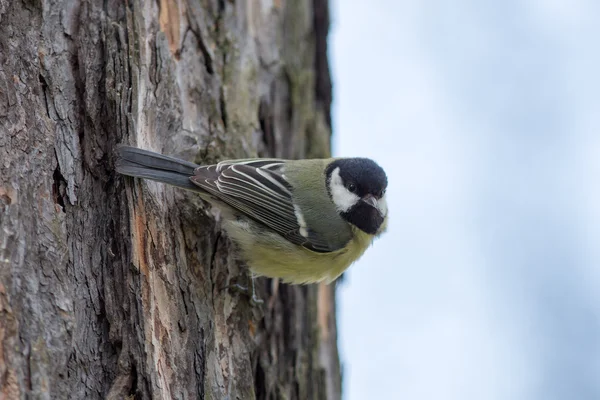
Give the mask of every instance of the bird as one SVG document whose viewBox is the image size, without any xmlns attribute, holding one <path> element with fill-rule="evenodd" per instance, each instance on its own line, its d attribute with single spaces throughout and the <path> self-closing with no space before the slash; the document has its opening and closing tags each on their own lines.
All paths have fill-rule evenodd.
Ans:
<svg viewBox="0 0 600 400">
<path fill-rule="evenodd" d="M 280 279 L 289 284 L 331 283 L 365 252 L 372 242 L 386 230 L 388 218 L 386 195 L 388 180 L 385 171 L 374 161 L 368 158 L 339 158 L 292 160 L 269 158 L 257 158 L 226 160 L 210 165 L 201 165 L 136 147 L 119 145 L 116 151 L 115 169 L 119 174 L 161 182 L 198 193 L 202 199 L 221 210 L 223 228 L 254 275 Z"/>
</svg>

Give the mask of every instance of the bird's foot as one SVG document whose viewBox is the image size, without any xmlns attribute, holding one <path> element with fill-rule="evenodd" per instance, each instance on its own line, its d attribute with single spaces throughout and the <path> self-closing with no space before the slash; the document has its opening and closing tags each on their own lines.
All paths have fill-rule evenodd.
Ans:
<svg viewBox="0 0 600 400">
<path fill-rule="evenodd" d="M 254 277 L 248 272 L 249 287 L 236 283 L 225 286 L 223 289 L 230 289 L 247 296 L 250 298 L 250 302 L 252 306 L 256 306 L 264 303 L 264 301 L 258 297 L 256 293 Z"/>
</svg>

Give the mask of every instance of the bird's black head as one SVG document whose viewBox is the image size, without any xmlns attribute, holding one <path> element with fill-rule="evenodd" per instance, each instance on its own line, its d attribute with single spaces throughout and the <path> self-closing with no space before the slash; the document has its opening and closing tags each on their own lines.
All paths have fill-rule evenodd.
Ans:
<svg viewBox="0 0 600 400">
<path fill-rule="evenodd" d="M 326 169 L 327 187 L 331 198 L 341 216 L 347 221 L 368 234 L 376 234 L 387 216 L 387 206 L 385 198 L 385 193 L 387 186 L 387 177 L 383 169 L 372 160 L 365 158 L 346 158 L 334 160 Z"/>
</svg>

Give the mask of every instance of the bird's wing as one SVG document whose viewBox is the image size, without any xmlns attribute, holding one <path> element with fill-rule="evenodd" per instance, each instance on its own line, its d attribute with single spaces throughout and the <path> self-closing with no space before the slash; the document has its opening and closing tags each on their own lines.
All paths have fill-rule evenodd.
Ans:
<svg viewBox="0 0 600 400">
<path fill-rule="evenodd" d="M 316 252 L 330 252 L 338 249 L 333 247 L 325 240 L 317 235 L 306 226 L 304 218 L 300 210 L 293 201 L 291 184 L 285 179 L 283 171 L 286 161 L 277 159 L 250 159 L 244 160 L 225 161 L 215 165 L 197 167 L 190 180 L 204 190 L 239 212 L 271 229 L 292 243 L 299 245 Z"/>
</svg>

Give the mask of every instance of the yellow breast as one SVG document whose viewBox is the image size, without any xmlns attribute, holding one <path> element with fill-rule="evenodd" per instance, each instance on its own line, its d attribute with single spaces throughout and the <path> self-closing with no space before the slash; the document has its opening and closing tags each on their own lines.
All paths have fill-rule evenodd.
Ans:
<svg viewBox="0 0 600 400">
<path fill-rule="evenodd" d="M 341 249 L 334 252 L 324 253 L 317 253 L 291 243 L 272 233 L 256 232 L 256 229 L 246 222 L 228 221 L 224 226 L 230 237 L 238 247 L 241 254 L 254 274 L 274 278 L 279 278 L 288 283 L 299 284 L 313 283 L 324 281 L 330 283 L 343 273 L 350 265 L 360 257 L 372 242 L 374 236 L 365 233 L 353 227 L 353 236 L 349 244 Z"/>
</svg>

